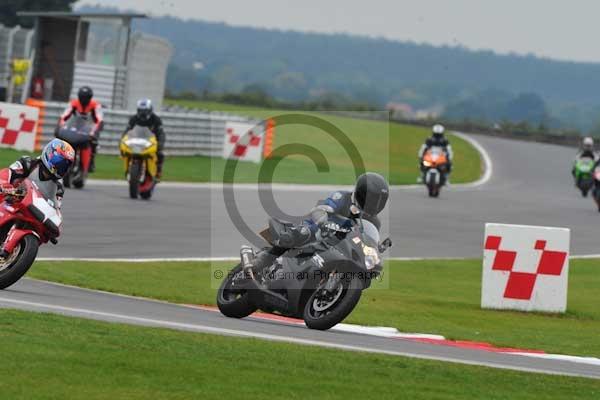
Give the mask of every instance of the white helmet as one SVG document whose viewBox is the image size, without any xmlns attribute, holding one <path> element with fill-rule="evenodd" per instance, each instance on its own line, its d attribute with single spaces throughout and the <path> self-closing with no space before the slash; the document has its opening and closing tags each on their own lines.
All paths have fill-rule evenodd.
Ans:
<svg viewBox="0 0 600 400">
<path fill-rule="evenodd" d="M 582 142 L 582 148 L 586 150 L 593 150 L 594 148 L 594 142 L 593 138 L 589 137 L 585 137 Z"/>
<path fill-rule="evenodd" d="M 441 137 L 444 135 L 445 131 L 445 129 L 443 125 L 439 124 L 435 124 L 432 128 L 432 132 L 435 137 Z"/>
</svg>

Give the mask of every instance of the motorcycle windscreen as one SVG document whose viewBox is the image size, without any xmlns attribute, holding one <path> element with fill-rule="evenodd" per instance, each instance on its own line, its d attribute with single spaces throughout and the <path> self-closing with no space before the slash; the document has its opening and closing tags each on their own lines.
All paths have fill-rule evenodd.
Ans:
<svg viewBox="0 0 600 400">
<path fill-rule="evenodd" d="M 154 135 L 151 130 L 147 127 L 143 127 L 141 126 L 137 125 L 127 132 L 127 135 L 129 139 L 145 139 L 150 140 Z"/>
<path fill-rule="evenodd" d="M 364 235 L 366 236 L 374 242 L 371 244 L 378 245 L 380 242 L 380 233 L 376 226 L 372 223 L 370 221 L 364 220 L 363 219 L 363 223 Z"/>
<path fill-rule="evenodd" d="M 81 147 L 86 145 L 89 143 L 92 132 L 93 126 L 90 120 L 81 116 L 75 116 L 70 119 L 67 122 L 59 131 L 57 136 L 58 138 L 66 141 L 74 147 Z"/>
<path fill-rule="evenodd" d="M 75 148 L 79 148 L 88 145 L 90 139 L 89 135 L 85 135 L 81 134 L 76 131 L 71 130 L 67 128 L 61 128 L 58 133 L 56 137 L 67 142 Z"/>
</svg>

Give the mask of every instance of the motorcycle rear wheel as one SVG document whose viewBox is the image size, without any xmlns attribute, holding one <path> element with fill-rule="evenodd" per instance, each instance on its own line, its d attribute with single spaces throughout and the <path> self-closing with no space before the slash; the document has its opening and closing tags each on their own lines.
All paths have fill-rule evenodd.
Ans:
<svg viewBox="0 0 600 400">
<path fill-rule="evenodd" d="M 84 187 L 85 183 L 84 179 L 80 179 L 82 180 L 75 181 L 73 182 L 73 186 L 78 189 L 82 189 Z"/>
<path fill-rule="evenodd" d="M 0 264 L 0 290 L 7 288 L 15 283 L 23 277 L 32 265 L 36 258 L 39 246 L 39 240 L 33 235 L 30 234 L 25 236 L 14 250 L 12 254 L 8 257 L 7 261 L 9 261 L 8 265 L 4 265 Z"/>
<path fill-rule="evenodd" d="M 255 312 L 258 308 L 251 303 L 247 291 L 240 290 L 238 291 L 232 289 L 233 280 L 236 274 L 242 271 L 241 265 L 238 265 L 225 276 L 219 288 L 217 295 L 217 305 L 221 313 L 226 316 L 232 318 L 243 318 Z"/>
<path fill-rule="evenodd" d="M 353 277 L 350 281 L 342 279 L 339 283 L 342 287 L 342 294 L 334 300 L 331 305 L 322 310 L 318 310 L 320 293 L 324 284 L 319 287 L 310 297 L 307 302 L 304 309 L 303 318 L 308 328 L 319 330 L 326 330 L 331 328 L 345 319 L 353 310 L 361 297 L 363 288 L 361 282 L 357 277 Z"/>
<path fill-rule="evenodd" d="M 139 193 L 140 197 L 145 200 L 149 200 L 152 197 L 155 186 L 155 184 L 153 184 L 153 185 L 149 190 L 141 192 L 141 190 Z"/>
</svg>

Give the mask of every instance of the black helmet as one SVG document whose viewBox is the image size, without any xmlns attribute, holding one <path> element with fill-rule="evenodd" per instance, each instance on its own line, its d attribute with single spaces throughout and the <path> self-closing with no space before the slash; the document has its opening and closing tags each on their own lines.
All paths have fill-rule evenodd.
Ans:
<svg viewBox="0 0 600 400">
<path fill-rule="evenodd" d="M 444 137 L 445 130 L 444 126 L 440 124 L 437 124 L 432 127 L 432 133 L 434 138 L 439 139 L 440 139 Z"/>
<path fill-rule="evenodd" d="M 82 106 L 87 106 L 91 100 L 93 96 L 93 90 L 88 86 L 84 86 L 79 89 L 78 94 L 78 99 Z"/>
<path fill-rule="evenodd" d="M 137 116 L 142 120 L 147 120 L 151 117 L 153 110 L 153 108 L 152 103 L 150 99 L 142 99 L 137 102 Z"/>
<path fill-rule="evenodd" d="M 354 199 L 357 206 L 363 211 L 371 216 L 375 216 L 385 208 L 389 195 L 389 187 L 384 177 L 376 173 L 368 172 L 359 176 L 356 182 L 354 193 Z"/>
</svg>

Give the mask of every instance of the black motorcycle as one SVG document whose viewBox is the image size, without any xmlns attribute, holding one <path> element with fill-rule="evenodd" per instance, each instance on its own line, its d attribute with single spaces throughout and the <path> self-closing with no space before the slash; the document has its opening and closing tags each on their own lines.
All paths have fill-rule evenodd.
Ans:
<svg viewBox="0 0 600 400">
<path fill-rule="evenodd" d="M 303 319 L 308 327 L 313 329 L 326 330 L 343 321 L 352 311 L 360 299 L 362 291 L 370 287 L 372 280 L 380 277 L 382 270 L 381 254 L 387 250 L 392 244 L 389 238 L 381 242 L 379 232 L 375 225 L 367 220 L 360 219 L 352 222 L 352 228 L 343 229 L 338 226 L 319 242 L 311 243 L 299 248 L 281 249 L 283 254 L 271 264 L 257 270 L 252 263 L 256 256 L 250 248 L 242 248 L 241 255 L 242 262 L 229 273 L 222 282 L 217 295 L 217 302 L 220 312 L 228 317 L 243 318 L 260 309 L 264 311 Z M 261 236 L 272 246 L 282 243 L 282 238 L 297 229 L 293 224 L 272 219 L 269 222 L 269 228 L 261 232 Z M 261 251 L 270 251 L 270 247 Z"/>
<path fill-rule="evenodd" d="M 81 115 L 77 115 L 69 119 L 65 125 L 57 129 L 56 133 L 56 137 L 69 143 L 75 150 L 75 159 L 73 165 L 63 179 L 64 185 L 69 188 L 72 186 L 79 189 L 84 187 L 88 174 L 92 156 L 92 150 L 91 146 L 92 140 L 93 125 L 88 119 Z"/>
</svg>

